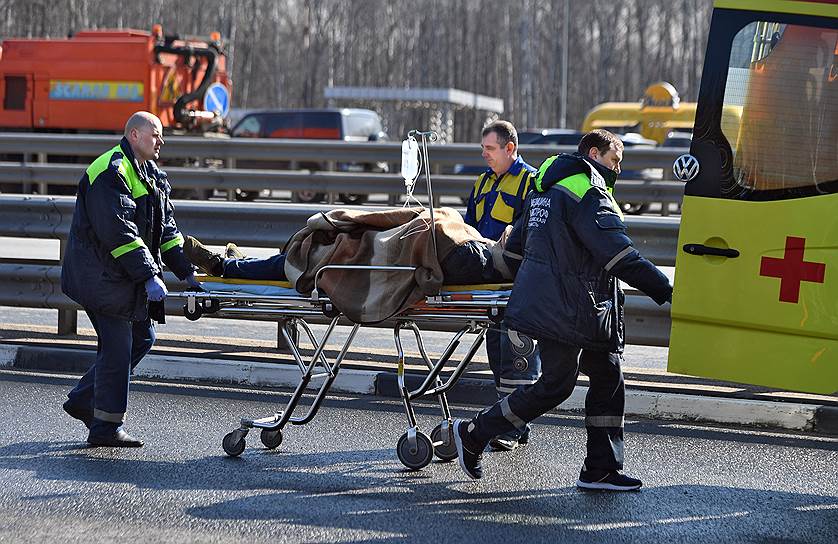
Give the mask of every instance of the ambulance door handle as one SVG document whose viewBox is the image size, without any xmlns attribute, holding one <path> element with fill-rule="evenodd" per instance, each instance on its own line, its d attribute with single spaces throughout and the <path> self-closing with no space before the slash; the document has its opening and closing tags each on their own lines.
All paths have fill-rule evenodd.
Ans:
<svg viewBox="0 0 838 544">
<path fill-rule="evenodd" d="M 686 253 L 694 255 L 710 255 L 731 258 L 735 258 L 740 255 L 739 251 L 731 248 L 719 248 L 707 246 L 700 244 L 684 244 L 683 249 Z"/>
</svg>

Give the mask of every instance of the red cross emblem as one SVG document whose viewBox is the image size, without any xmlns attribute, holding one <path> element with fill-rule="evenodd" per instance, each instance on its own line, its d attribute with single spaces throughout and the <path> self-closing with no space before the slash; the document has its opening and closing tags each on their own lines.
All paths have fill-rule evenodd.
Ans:
<svg viewBox="0 0 838 544">
<path fill-rule="evenodd" d="M 779 301 L 797 303 L 799 299 L 800 284 L 804 281 L 819 283 L 824 283 L 826 263 L 807 262 L 803 260 L 805 248 L 805 238 L 787 236 L 786 239 L 784 256 L 782 259 L 770 257 L 761 258 L 760 276 L 781 278 Z"/>
</svg>

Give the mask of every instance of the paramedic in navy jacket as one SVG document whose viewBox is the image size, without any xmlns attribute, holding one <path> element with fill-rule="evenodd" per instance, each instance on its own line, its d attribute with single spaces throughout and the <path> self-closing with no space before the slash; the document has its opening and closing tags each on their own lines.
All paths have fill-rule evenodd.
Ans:
<svg viewBox="0 0 838 544">
<path fill-rule="evenodd" d="M 97 333 L 98 343 L 95 362 L 68 396 L 63 408 L 71 416 L 83 422 L 89 429 L 88 441 L 92 446 L 139 447 L 143 444 L 123 429 L 128 397 L 130 373 L 151 348 L 156 338 L 153 320 L 164 322 L 163 300 L 168 292 L 161 278 L 163 262 L 181 279 L 197 287 L 192 266 L 182 252 L 183 239 L 176 225 L 169 196 L 171 189 L 166 176 L 154 163 L 163 143 L 161 121 L 149 112 L 137 112 L 128 119 L 121 142 L 97 158 L 86 170 L 79 183 L 75 210 L 63 264 L 61 281 L 63 292 L 83 307 Z"/>
<path fill-rule="evenodd" d="M 482 477 L 481 452 L 493 437 L 513 429 L 524 429 L 527 423 L 559 405 L 571 395 L 580 371 L 589 376 L 590 384 L 586 399 L 587 454 L 576 486 L 586 489 L 621 490 L 639 489 L 642 481 L 622 474 L 623 454 L 624 383 L 621 368 L 624 339 L 623 312 L 624 297 L 618 279 L 646 293 L 660 305 L 671 300 L 672 289 L 667 278 L 632 246 L 620 209 L 611 195 L 622 161 L 623 144 L 616 136 L 601 129 L 584 135 L 575 154 L 552 156 L 541 165 L 521 220 L 515 227 L 506 250 L 523 256 L 504 318 L 507 327 L 536 339 L 542 352 L 542 375 L 536 383 L 513 393 L 469 421 L 457 420 L 453 427 L 461 467 L 473 480 Z"/>
</svg>

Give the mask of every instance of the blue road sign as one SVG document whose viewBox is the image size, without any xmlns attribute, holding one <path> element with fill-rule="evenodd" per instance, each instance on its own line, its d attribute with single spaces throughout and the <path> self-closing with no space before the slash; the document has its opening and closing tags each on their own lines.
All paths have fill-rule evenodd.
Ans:
<svg viewBox="0 0 838 544">
<path fill-rule="evenodd" d="M 204 109 L 208 111 L 213 111 L 218 112 L 222 117 L 226 117 L 230 109 L 230 98 L 229 93 L 226 87 L 220 83 L 215 82 L 207 90 L 204 97 Z"/>
</svg>

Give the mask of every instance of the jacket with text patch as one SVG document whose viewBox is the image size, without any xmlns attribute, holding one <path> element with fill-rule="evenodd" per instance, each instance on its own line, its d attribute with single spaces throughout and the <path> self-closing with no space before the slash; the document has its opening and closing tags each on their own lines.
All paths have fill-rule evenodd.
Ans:
<svg viewBox="0 0 838 544">
<path fill-rule="evenodd" d="M 545 338 L 597 351 L 622 351 L 625 339 L 623 306 L 625 298 L 617 280 L 621 280 L 642 291 L 661 304 L 671 300 L 672 289 L 666 276 L 632 246 L 620 209 L 611 194 L 617 175 L 612 171 L 575 153 L 550 157 L 542 164 L 534 183 L 535 187 L 527 199 L 521 219 L 512 230 L 504 252 L 506 262 L 520 264 L 505 315 L 505 322 L 508 327 L 538 339 Z"/>
</svg>

